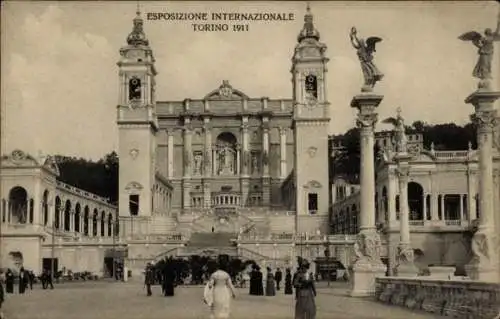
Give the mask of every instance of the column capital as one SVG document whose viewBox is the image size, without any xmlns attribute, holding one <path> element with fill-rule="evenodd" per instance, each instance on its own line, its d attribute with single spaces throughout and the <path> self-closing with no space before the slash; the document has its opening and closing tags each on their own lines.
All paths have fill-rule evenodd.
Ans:
<svg viewBox="0 0 500 319">
<path fill-rule="evenodd" d="M 378 114 L 374 113 L 370 113 L 366 114 L 359 113 L 356 122 L 357 127 L 361 129 L 365 129 L 370 128 L 368 129 L 373 129 L 378 120 Z"/>
<path fill-rule="evenodd" d="M 249 128 L 249 127 L 248 123 L 245 123 L 241 124 L 240 128 L 243 132 L 247 132 Z"/>
<path fill-rule="evenodd" d="M 408 167 L 400 167 L 396 168 L 395 172 L 400 182 L 407 182 L 410 174 L 410 168 Z"/>
<path fill-rule="evenodd" d="M 280 127 L 278 128 L 280 135 L 284 135 L 288 132 L 289 128 L 287 127 Z"/>
<path fill-rule="evenodd" d="M 489 132 L 493 132 L 493 129 L 498 125 L 499 121 L 497 115 L 497 111 L 493 109 L 490 109 L 486 110 L 482 110 L 478 111 L 470 116 L 472 122 L 476 125 L 477 125 L 479 130 Z"/>
</svg>

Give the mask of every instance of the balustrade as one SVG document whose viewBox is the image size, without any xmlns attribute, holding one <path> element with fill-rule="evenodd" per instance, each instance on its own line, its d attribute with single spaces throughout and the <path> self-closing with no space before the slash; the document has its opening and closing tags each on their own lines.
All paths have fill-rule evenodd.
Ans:
<svg viewBox="0 0 500 319">
<path fill-rule="evenodd" d="M 420 310 L 441 315 L 459 318 L 489 319 L 496 318 L 500 312 L 500 285 L 489 283 L 466 280 L 452 280 L 414 279 L 404 279 L 393 277 L 385 277 L 383 278 L 377 278 L 376 299 L 384 303 L 400 306 L 416 310 Z"/>
<path fill-rule="evenodd" d="M 241 204 L 241 195 L 237 193 L 215 193 L 213 194 L 212 195 L 212 206 L 240 206 Z"/>
</svg>

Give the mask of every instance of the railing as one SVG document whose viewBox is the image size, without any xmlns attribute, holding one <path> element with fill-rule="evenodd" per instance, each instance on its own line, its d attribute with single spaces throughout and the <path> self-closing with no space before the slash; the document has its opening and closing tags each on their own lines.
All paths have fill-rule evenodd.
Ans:
<svg viewBox="0 0 500 319">
<path fill-rule="evenodd" d="M 59 181 L 56 181 L 57 188 L 67 192 L 71 193 L 80 197 L 86 198 L 100 203 L 105 204 L 108 206 L 116 207 L 109 202 L 109 199 L 99 196 L 83 190 L 79 189 L 75 187 Z"/>
<path fill-rule="evenodd" d="M 212 196 L 212 206 L 240 206 L 241 204 L 241 195 L 237 193 L 213 193 Z"/>
<path fill-rule="evenodd" d="M 462 222 L 461 220 L 446 220 L 445 223 L 448 226 L 461 226 Z"/>
<path fill-rule="evenodd" d="M 409 223 L 410 226 L 424 226 L 424 221 L 422 220 L 410 220 Z"/>
<path fill-rule="evenodd" d="M 377 300 L 389 304 L 396 305 L 416 310 L 422 310 L 428 312 L 451 317 L 469 319 L 491 319 L 496 318 L 500 313 L 500 284 L 480 282 L 467 280 L 448 280 L 426 279 L 417 278 L 415 279 L 390 277 L 376 278 L 377 287 L 375 295 Z"/>
<path fill-rule="evenodd" d="M 465 158 L 469 155 L 469 151 L 434 151 L 436 158 L 441 159 L 461 159 Z"/>
<path fill-rule="evenodd" d="M 272 233 L 268 235 L 264 236 L 255 234 L 241 234 L 237 237 L 239 241 L 294 241 L 303 243 L 314 242 L 332 242 L 353 243 L 356 239 L 358 235 L 329 235 L 307 234 L 301 234 L 287 233 Z"/>
</svg>

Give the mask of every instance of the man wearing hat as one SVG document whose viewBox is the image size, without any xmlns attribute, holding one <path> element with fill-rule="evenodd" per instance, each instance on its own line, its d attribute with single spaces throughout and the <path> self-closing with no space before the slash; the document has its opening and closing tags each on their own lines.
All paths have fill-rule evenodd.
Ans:
<svg viewBox="0 0 500 319">
<path fill-rule="evenodd" d="M 155 284 L 154 283 L 155 276 L 154 275 L 153 268 L 151 263 L 149 263 L 146 265 L 145 274 L 145 285 L 147 289 L 147 296 L 151 296 L 152 294 L 151 285 Z"/>
</svg>

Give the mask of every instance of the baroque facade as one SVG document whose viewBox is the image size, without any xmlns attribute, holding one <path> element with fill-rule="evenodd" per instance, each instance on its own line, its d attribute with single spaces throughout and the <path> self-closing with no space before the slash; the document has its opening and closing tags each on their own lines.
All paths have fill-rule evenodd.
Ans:
<svg viewBox="0 0 500 319">
<path fill-rule="evenodd" d="M 421 134 L 408 134 L 407 138 L 410 157 L 408 162 L 409 176 L 407 191 L 411 244 L 415 252 L 417 264 L 422 268 L 435 265 L 456 266 L 463 273 L 465 265 L 472 259 L 471 238 L 477 225 L 480 211 L 479 204 L 479 174 L 478 151 L 471 148 L 461 151 L 436 151 L 431 143 L 431 149 L 424 149 Z M 400 241 L 400 199 L 398 165 L 395 160 L 394 135 L 386 132 L 376 134 L 376 139 L 381 149 L 381 155 L 376 166 L 375 218 L 383 241 L 382 255 L 389 266 L 387 271 L 392 274 L 397 263 L 396 257 L 397 246 Z M 331 231 L 335 234 L 356 234 L 359 230 L 359 217 L 360 197 L 359 186 L 338 175 L 331 184 L 332 202 L 330 220 Z M 498 185 L 500 170 L 494 169 L 495 191 L 495 208 L 500 202 L 500 189 Z M 331 151 L 343 148 L 337 139 L 331 139 Z M 499 167 L 500 155 L 497 150 L 494 156 L 494 167 Z M 500 226 L 500 216 L 495 214 L 495 224 Z"/>
<path fill-rule="evenodd" d="M 128 258 L 130 267 L 139 269 L 148 261 L 169 254 L 181 255 L 214 249 L 222 249 L 216 244 L 223 236 L 238 238 L 240 256 L 243 250 L 249 259 L 293 259 L 294 237 L 297 233 L 326 234 L 328 227 L 328 151 L 329 105 L 325 89 L 327 69 L 326 45 L 320 42 L 320 36 L 313 24 L 313 17 L 308 8 L 295 48 L 291 64 L 292 82 L 290 99 L 274 99 L 266 97 L 250 97 L 224 79 L 219 87 L 200 98 L 188 98 L 182 101 L 158 101 L 156 97 L 156 66 L 152 48 L 144 32 L 142 19 L 139 14 L 134 20 L 134 27 L 127 39 L 127 45 L 120 50 L 119 73 L 120 97 L 117 109 L 117 123 L 119 130 L 119 156 L 120 160 L 119 195 L 120 229 L 129 242 Z M 164 236 L 168 234 L 182 238 L 179 242 L 165 245 Z M 257 239 L 279 238 L 287 242 L 279 245 L 275 242 L 257 243 Z M 213 242 L 213 248 L 206 247 L 208 242 Z"/>
</svg>

